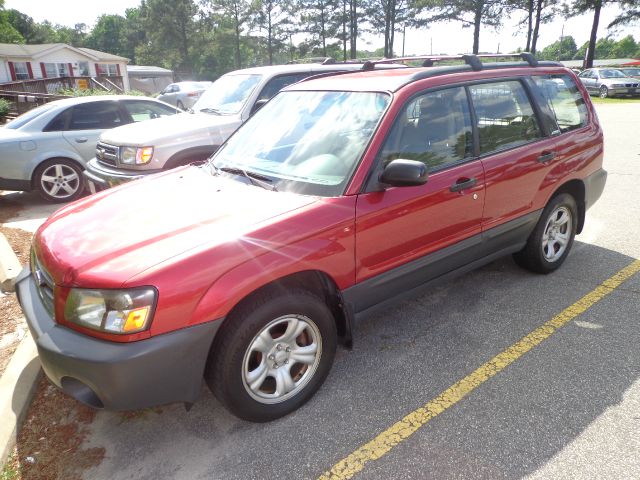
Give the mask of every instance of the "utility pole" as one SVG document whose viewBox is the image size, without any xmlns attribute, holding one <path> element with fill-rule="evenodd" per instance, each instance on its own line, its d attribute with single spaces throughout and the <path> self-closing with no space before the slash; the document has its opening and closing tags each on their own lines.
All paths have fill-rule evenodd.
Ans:
<svg viewBox="0 0 640 480">
<path fill-rule="evenodd" d="M 402 52 L 402 57 L 406 56 L 405 55 L 405 48 L 406 30 L 406 22 L 403 26 L 403 35 Z"/>
<path fill-rule="evenodd" d="M 430 37 L 430 55 L 433 55 L 433 39 L 434 38 Z"/>
<path fill-rule="evenodd" d="M 563 39 L 564 35 L 563 36 L 564 31 L 564 27 L 565 25 L 563 22 L 561 33 L 559 50 L 558 55 L 558 60 L 559 62 L 562 58 Z"/>
</svg>

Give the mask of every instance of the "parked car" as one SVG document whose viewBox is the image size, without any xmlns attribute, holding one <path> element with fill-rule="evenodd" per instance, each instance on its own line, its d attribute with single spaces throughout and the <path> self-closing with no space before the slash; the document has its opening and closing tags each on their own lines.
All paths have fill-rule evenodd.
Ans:
<svg viewBox="0 0 640 480">
<path fill-rule="evenodd" d="M 587 90 L 591 94 L 596 94 L 603 98 L 618 96 L 635 96 L 640 95 L 639 80 L 628 76 L 618 69 L 608 68 L 591 68 L 580 73 L 579 78 Z"/>
<path fill-rule="evenodd" d="M 424 286 L 513 253 L 518 264 L 534 272 L 547 273 L 557 270 L 568 257 L 576 234 L 582 232 L 586 212 L 601 195 L 605 182 L 602 131 L 587 92 L 568 69 L 524 55 L 526 62 L 482 62 L 479 56 L 467 55 L 465 65 L 389 70 L 372 70 L 307 80 L 286 88 L 242 126 L 205 165 L 182 167 L 87 197 L 55 213 L 38 231 L 33 242 L 31 266 L 16 279 L 18 296 L 39 351 L 42 367 L 53 383 L 78 400 L 98 408 L 129 409 L 179 401 L 191 404 L 198 398 L 203 378 L 222 403 L 237 416 L 254 421 L 267 421 L 289 413 L 310 399 L 330 371 L 338 342 L 350 345 L 354 319 L 390 299 L 414 294 Z M 545 88 L 560 78 L 567 88 Z"/>
<path fill-rule="evenodd" d="M 0 129 L 0 190 L 37 190 L 44 199 L 53 202 L 69 201 L 78 198 L 84 190 L 83 170 L 86 162 L 94 156 L 98 137 L 104 130 L 135 122 L 174 115 L 179 111 L 174 107 L 153 99 L 123 95 L 119 96 L 92 96 L 64 99 L 51 102 L 24 113 Z"/>
<path fill-rule="evenodd" d="M 131 125 L 106 133 L 100 139 L 95 158 L 89 161 L 85 174 L 90 190 L 94 192 L 147 175 L 206 159 L 243 123 L 281 89 L 286 86 L 313 75 L 359 70 L 362 64 L 334 64 L 311 64 L 283 65 L 252 68 L 231 72 L 219 78 L 202 96 L 194 106 L 191 116 L 172 119 L 159 119 L 145 126 Z M 148 151 L 153 153 L 142 160 L 132 159 L 128 152 Z"/>
<path fill-rule="evenodd" d="M 157 99 L 173 105 L 182 110 L 190 109 L 200 97 L 206 89 L 212 85 L 212 82 L 201 81 L 203 82 L 187 81 L 189 82 L 179 82 L 171 84 L 164 88 L 157 97 Z"/>
<path fill-rule="evenodd" d="M 627 77 L 635 78 L 636 79 L 640 79 L 640 67 L 622 67 L 617 70 L 619 70 L 624 73 Z"/>
</svg>

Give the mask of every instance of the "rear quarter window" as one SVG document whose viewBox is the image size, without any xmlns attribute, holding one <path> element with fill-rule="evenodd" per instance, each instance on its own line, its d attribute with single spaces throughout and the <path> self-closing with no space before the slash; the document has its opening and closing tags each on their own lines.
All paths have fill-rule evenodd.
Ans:
<svg viewBox="0 0 640 480">
<path fill-rule="evenodd" d="M 480 146 L 480 154 L 512 148 L 532 141 L 542 136 L 541 130 L 528 97 L 524 88 L 518 80 L 474 85 L 469 87 L 476 114 L 476 121 L 479 134 Z"/>
<path fill-rule="evenodd" d="M 553 133 L 566 132 L 586 126 L 588 121 L 587 109 L 583 96 L 575 83 L 571 77 L 567 75 L 550 75 L 546 76 L 534 76 L 533 79 L 554 115 L 559 130 Z"/>
</svg>

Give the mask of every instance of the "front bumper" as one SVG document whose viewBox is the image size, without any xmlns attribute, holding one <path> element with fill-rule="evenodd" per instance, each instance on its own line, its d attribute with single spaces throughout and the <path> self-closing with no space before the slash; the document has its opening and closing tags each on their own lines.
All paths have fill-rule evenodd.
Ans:
<svg viewBox="0 0 640 480">
<path fill-rule="evenodd" d="M 102 165 L 95 158 L 86 163 L 84 174 L 88 189 L 92 193 L 103 190 L 152 174 L 158 173 L 163 170 L 141 170 L 137 171 L 127 170 L 122 170 L 114 168 L 109 168 Z"/>
<path fill-rule="evenodd" d="M 214 321 L 131 343 L 118 343 L 99 340 L 77 332 L 56 323 L 45 308 L 38 294 L 33 275 L 25 268 L 16 281 L 16 291 L 30 330 L 36 344 L 44 372 L 55 385 L 78 400 L 93 407 L 114 410 L 129 410 L 177 402 L 194 403 L 200 394 L 205 366 L 213 339 L 222 321 Z"/>
</svg>

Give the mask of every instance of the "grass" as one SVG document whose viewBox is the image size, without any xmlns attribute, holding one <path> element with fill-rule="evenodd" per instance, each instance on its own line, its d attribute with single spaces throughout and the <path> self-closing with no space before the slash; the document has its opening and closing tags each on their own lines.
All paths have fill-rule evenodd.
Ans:
<svg viewBox="0 0 640 480">
<path fill-rule="evenodd" d="M 604 99 L 597 96 L 592 96 L 591 99 L 593 103 L 600 104 L 607 104 L 630 103 L 636 103 L 640 104 L 640 97 L 624 97 L 604 98 Z"/>
</svg>

